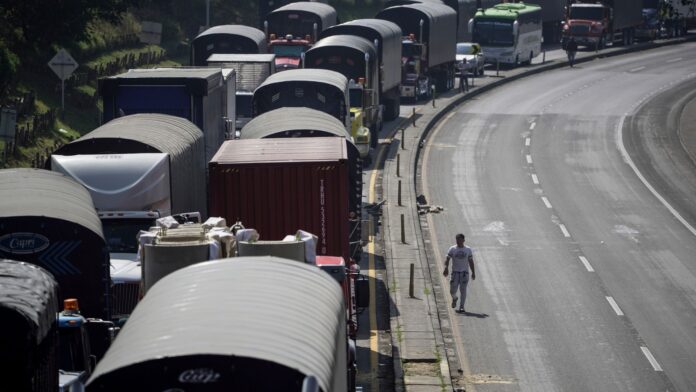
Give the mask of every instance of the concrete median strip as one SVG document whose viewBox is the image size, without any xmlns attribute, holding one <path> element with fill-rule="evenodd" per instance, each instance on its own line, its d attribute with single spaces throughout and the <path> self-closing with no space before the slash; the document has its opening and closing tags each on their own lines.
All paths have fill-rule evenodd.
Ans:
<svg viewBox="0 0 696 392">
<path fill-rule="evenodd" d="M 388 277 L 390 298 L 392 302 L 390 318 L 395 372 L 395 390 L 400 391 L 434 391 L 453 390 L 451 379 L 461 379 L 460 353 L 452 347 L 454 328 L 449 318 L 449 292 L 440 283 L 438 266 L 434 264 L 433 252 L 443 252 L 431 241 L 426 217 L 418 213 L 416 195 L 421 193 L 419 162 L 421 151 L 431 130 L 456 107 L 465 101 L 501 85 L 542 72 L 565 67 L 569 63 L 556 59 L 545 63 L 508 71 L 502 78 L 487 78 L 477 81 L 476 86 L 463 95 L 454 90 L 438 96 L 436 104 L 425 103 L 394 127 L 387 139 L 392 142 L 386 147 L 382 177 L 382 198 L 391 201 L 385 204 L 382 227 Z M 676 39 L 635 45 L 628 47 L 612 48 L 599 53 L 591 52 L 580 53 L 574 64 L 580 64 L 600 58 L 624 54 L 692 41 L 696 41 L 696 35 Z M 410 264 L 415 264 L 413 283 L 414 298 L 409 296 Z M 397 205 L 399 178 L 404 183 L 401 195 L 402 206 Z M 467 385 L 467 391 L 473 390 L 474 385 L 464 381 Z M 543 197 L 544 204 L 551 209 L 548 199 Z M 401 223 L 402 214 L 404 218 L 402 238 Z M 397 152 L 400 160 L 397 174 Z"/>
</svg>

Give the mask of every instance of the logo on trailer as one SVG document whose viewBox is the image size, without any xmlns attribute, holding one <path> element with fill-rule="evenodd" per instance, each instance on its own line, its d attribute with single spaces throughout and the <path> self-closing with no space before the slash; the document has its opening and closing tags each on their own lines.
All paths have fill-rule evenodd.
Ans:
<svg viewBox="0 0 696 392">
<path fill-rule="evenodd" d="M 0 250 L 6 253 L 14 254 L 18 255 L 38 253 L 46 249 L 50 244 L 49 240 L 45 236 L 34 233 L 18 232 L 20 233 L 11 233 L 0 237 Z"/>
<path fill-rule="evenodd" d="M 180 374 L 178 380 L 182 383 L 202 384 L 211 383 L 217 382 L 221 375 L 212 369 L 208 368 L 198 368 L 196 369 L 190 369 L 185 371 Z"/>
</svg>

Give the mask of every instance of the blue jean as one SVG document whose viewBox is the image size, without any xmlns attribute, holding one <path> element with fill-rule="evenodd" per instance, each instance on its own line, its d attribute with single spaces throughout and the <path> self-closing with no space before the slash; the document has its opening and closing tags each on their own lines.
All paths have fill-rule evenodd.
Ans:
<svg viewBox="0 0 696 392">
<path fill-rule="evenodd" d="M 460 307 L 464 308 L 464 304 L 466 299 L 466 292 L 469 279 L 469 275 L 468 271 L 463 271 L 461 272 L 452 272 L 450 279 L 450 293 L 454 299 L 455 297 L 458 289 L 460 293 Z"/>
</svg>

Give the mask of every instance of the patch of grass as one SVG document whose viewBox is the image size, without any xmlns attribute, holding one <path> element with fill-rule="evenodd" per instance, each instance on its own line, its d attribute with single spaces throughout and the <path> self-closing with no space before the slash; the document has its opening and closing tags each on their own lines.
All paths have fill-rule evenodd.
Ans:
<svg viewBox="0 0 696 392">
<path fill-rule="evenodd" d="M 425 296 L 426 294 L 426 296 L 431 294 L 431 291 L 426 285 L 423 290 L 424 294 Z"/>
</svg>

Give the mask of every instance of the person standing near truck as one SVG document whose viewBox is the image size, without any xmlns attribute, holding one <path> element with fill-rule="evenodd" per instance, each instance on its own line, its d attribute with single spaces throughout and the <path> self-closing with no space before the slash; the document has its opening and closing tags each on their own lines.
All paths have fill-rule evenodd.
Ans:
<svg viewBox="0 0 696 392">
<path fill-rule="evenodd" d="M 569 63 L 570 67 L 574 67 L 574 62 L 578 48 L 577 42 L 575 41 L 574 37 L 571 36 L 567 42 L 566 45 L 566 49 Z"/>
<path fill-rule="evenodd" d="M 456 308 L 458 298 L 456 294 L 459 289 L 461 299 L 458 311 L 464 314 L 465 310 L 464 306 L 466 298 L 466 292 L 469 279 L 469 269 L 471 272 L 471 279 L 476 279 L 472 249 L 464 244 L 465 240 L 465 235 L 460 233 L 455 236 L 456 241 L 456 245 L 451 246 L 447 253 L 443 275 L 447 277 L 449 273 L 448 267 L 450 259 L 452 260 L 452 272 L 450 280 L 450 292 L 452 296 L 451 308 Z"/>
</svg>

